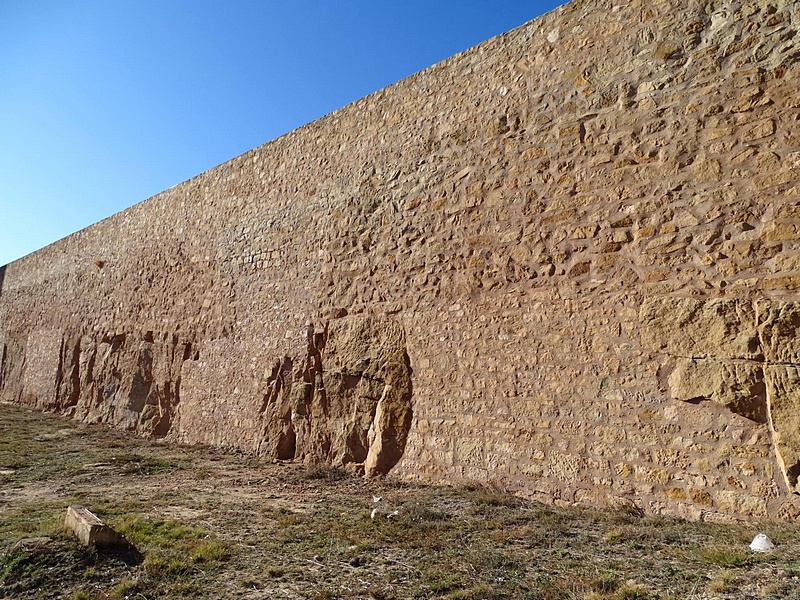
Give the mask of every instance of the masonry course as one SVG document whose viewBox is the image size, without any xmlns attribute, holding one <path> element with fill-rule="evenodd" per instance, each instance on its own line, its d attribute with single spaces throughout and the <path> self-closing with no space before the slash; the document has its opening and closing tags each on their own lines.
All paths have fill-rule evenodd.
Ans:
<svg viewBox="0 0 800 600">
<path fill-rule="evenodd" d="M 432 481 L 480 481 L 561 505 L 636 506 L 646 512 L 707 520 L 800 516 L 800 361 L 798 355 L 800 264 L 800 3 L 786 0 L 733 2 L 677 0 L 616 2 L 578 0 L 330 114 L 7 266 L 0 276 L 0 398 L 182 442 L 230 446 L 274 457 Z"/>
</svg>

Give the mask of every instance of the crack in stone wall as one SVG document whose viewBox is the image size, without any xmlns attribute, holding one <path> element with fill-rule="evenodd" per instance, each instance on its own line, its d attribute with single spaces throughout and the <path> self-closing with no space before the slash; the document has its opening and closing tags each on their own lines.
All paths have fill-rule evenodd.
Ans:
<svg viewBox="0 0 800 600">
<path fill-rule="evenodd" d="M 664 297 L 645 299 L 640 310 L 641 335 L 645 346 L 664 354 L 672 364 L 667 381 L 672 398 L 690 402 L 709 400 L 751 420 L 768 424 L 777 460 L 787 486 L 795 493 L 800 492 L 800 381 L 800 303 L 760 300 Z"/>
</svg>

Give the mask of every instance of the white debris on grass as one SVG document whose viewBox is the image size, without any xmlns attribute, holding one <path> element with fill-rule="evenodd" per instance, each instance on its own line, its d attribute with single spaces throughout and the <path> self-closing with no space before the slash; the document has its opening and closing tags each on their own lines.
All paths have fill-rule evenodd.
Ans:
<svg viewBox="0 0 800 600">
<path fill-rule="evenodd" d="M 389 509 L 381 496 L 372 496 L 372 502 L 377 506 L 372 509 L 370 517 L 371 519 L 375 519 L 379 515 L 385 515 L 387 519 L 391 519 L 399 515 L 399 508 L 389 512 Z"/>
<path fill-rule="evenodd" d="M 763 553 L 767 552 L 771 552 L 775 547 L 774 545 L 767 535 L 763 533 L 759 533 L 752 541 L 750 545 L 750 549 L 754 552 Z"/>
</svg>

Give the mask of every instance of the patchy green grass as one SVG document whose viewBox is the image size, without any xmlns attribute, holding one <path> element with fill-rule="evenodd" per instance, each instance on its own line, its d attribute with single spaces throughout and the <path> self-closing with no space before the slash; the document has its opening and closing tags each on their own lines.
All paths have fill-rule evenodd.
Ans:
<svg viewBox="0 0 800 600">
<path fill-rule="evenodd" d="M 9 538 L 31 538 L 35 537 L 57 535 L 62 532 L 63 524 L 63 508 L 58 502 L 47 500 L 32 500 L 22 505 L 8 508 L 3 510 L 0 520 L 0 539 Z"/>
<path fill-rule="evenodd" d="M 125 474 L 142 475 L 150 475 L 158 473 L 169 473 L 184 468 L 186 462 L 183 458 L 169 457 L 165 458 L 149 456 L 144 456 L 137 454 L 124 453 L 112 455 L 111 462 L 112 465 L 119 468 L 121 472 Z"/>
<path fill-rule="evenodd" d="M 607 512 L 549 507 L 489 487 L 447 488 L 422 486 L 389 480 L 366 481 L 335 469 L 276 464 L 255 457 L 206 448 L 187 448 L 151 442 L 99 427 L 79 425 L 51 415 L 36 414 L 17 407 L 0 405 L 0 461 L 4 474 L 0 476 L 0 598 L 150 599 L 155 598 L 257 598 L 484 599 L 593 600 L 718 599 L 740 597 L 800 600 L 800 527 L 794 524 L 714 525 L 648 517 L 633 509 Z M 124 535 L 136 550 L 105 551 L 82 547 L 61 531 L 67 505 L 84 505 Z M 765 531 L 778 546 L 772 554 L 754 556 L 746 546 L 758 531 Z M 376 505 L 372 496 L 385 498 Z"/>
<path fill-rule="evenodd" d="M 725 567 L 743 567 L 757 562 L 762 555 L 754 554 L 745 547 L 718 546 L 713 545 L 699 548 L 697 553 L 700 559 L 714 565 Z"/>
<path fill-rule="evenodd" d="M 191 571 L 198 567 L 207 568 L 217 567 L 218 563 L 229 558 L 231 554 L 231 543 L 216 538 L 208 532 L 170 520 L 143 518 L 127 518 L 116 526 L 115 530 L 124 535 L 128 541 L 145 554 L 145 564 L 152 566 L 156 564 L 168 565 L 170 571 Z M 156 569 L 155 575 L 159 574 Z"/>
</svg>

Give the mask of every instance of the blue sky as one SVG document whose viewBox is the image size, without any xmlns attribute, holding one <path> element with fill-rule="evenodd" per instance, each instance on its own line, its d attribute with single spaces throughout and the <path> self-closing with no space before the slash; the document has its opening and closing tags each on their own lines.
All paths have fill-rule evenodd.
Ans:
<svg viewBox="0 0 800 600">
<path fill-rule="evenodd" d="M 516 27 L 562 3 L 553 1 L 494 1 L 272 0 L 0 0 L 0 266 L 16 259 L 396 81 L 493 36 Z"/>
</svg>

